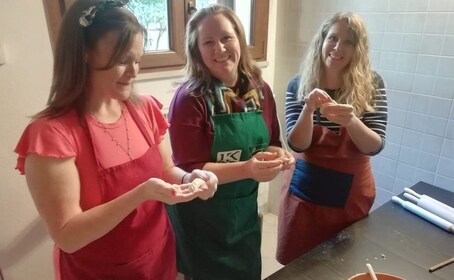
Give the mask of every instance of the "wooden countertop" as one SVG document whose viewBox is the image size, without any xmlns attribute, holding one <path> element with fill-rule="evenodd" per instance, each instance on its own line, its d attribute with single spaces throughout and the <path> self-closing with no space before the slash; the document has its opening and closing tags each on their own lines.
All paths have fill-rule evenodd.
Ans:
<svg viewBox="0 0 454 280">
<path fill-rule="evenodd" d="M 449 233 L 390 201 L 370 213 L 366 218 L 357 222 L 341 232 L 335 237 L 323 243 L 309 252 L 265 279 L 274 280 L 345 280 L 358 273 L 367 272 L 366 263 L 370 263 L 376 272 L 382 272 L 396 275 L 409 280 L 454 279 L 454 263 L 431 273 L 427 270 L 432 266 L 447 259 L 454 257 L 454 234 Z M 410 188 L 420 194 L 425 194 L 454 207 L 454 193 L 444 190 L 423 182 L 420 182 Z"/>
</svg>

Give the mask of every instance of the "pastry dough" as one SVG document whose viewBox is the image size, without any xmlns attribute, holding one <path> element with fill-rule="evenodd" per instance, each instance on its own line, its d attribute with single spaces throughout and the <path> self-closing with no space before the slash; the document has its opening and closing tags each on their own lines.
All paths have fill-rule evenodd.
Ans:
<svg viewBox="0 0 454 280">
<path fill-rule="evenodd" d="M 191 191 L 195 191 L 199 189 L 204 183 L 205 185 L 205 181 L 201 180 L 203 179 L 198 178 L 194 179 L 191 183 L 191 187 L 190 185 Z"/>
<path fill-rule="evenodd" d="M 330 101 L 330 102 L 323 103 L 320 107 L 320 112 L 323 116 L 325 113 L 326 106 L 327 107 L 332 106 L 338 104 L 334 101 Z"/>
</svg>

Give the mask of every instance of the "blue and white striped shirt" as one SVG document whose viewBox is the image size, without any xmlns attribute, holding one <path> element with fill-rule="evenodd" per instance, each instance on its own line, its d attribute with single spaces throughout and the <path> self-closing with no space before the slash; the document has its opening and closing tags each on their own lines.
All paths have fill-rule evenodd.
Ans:
<svg viewBox="0 0 454 280">
<path fill-rule="evenodd" d="M 376 111 L 372 112 L 364 112 L 359 118 L 366 126 L 379 135 L 382 139 L 382 144 L 378 150 L 370 154 L 371 155 L 378 154 L 384 147 L 386 134 L 387 116 L 387 101 L 384 83 L 381 77 L 376 72 L 375 74 L 376 84 L 378 85 L 375 91 L 372 102 L 373 107 Z M 302 111 L 304 105 L 304 101 L 297 101 L 298 86 L 300 81 L 300 76 L 295 76 L 289 83 L 287 89 L 285 103 L 286 134 L 288 134 L 294 126 L 298 118 Z M 339 133 L 341 126 L 331 122 L 322 115 L 320 113 L 318 108 L 313 117 L 313 123 L 324 126 L 336 133 Z M 302 152 L 304 151 L 294 148 L 289 142 L 289 146 L 296 152 Z M 333 91 L 328 91 L 326 92 L 332 95 Z"/>
</svg>

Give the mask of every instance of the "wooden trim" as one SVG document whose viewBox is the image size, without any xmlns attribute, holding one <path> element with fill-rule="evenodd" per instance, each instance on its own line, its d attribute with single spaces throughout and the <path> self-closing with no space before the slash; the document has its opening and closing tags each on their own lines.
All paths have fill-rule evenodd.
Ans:
<svg viewBox="0 0 454 280">
<path fill-rule="evenodd" d="M 187 19 L 187 5 L 189 0 L 167 0 L 170 7 L 169 17 L 169 27 L 171 31 L 170 46 L 170 50 L 163 52 L 151 52 L 146 54 L 142 60 L 141 65 L 141 72 L 153 72 L 169 70 L 182 69 L 185 63 L 184 48 L 184 40 L 185 26 Z M 269 10 L 269 0 L 254 0 L 252 10 L 252 34 L 251 43 L 249 49 L 253 58 L 258 61 L 262 61 L 266 60 Z M 52 48 L 54 51 L 61 22 L 65 11 L 75 0 L 43 0 Z"/>
</svg>

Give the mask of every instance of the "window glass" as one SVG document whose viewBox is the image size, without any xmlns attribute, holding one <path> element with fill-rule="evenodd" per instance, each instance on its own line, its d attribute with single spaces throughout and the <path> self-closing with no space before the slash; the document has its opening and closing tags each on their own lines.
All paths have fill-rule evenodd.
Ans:
<svg viewBox="0 0 454 280">
<path fill-rule="evenodd" d="M 243 25 L 245 32 L 247 44 L 250 45 L 252 32 L 251 29 L 252 10 L 253 0 L 196 0 L 196 8 L 199 9 L 207 6 L 213 4 L 222 4 L 229 7 L 234 10 L 240 19 Z"/>
<path fill-rule="evenodd" d="M 145 45 L 145 53 L 164 51 L 170 50 L 169 24 L 167 0 L 130 0 L 127 5 L 127 8 L 135 14 L 139 21 L 147 30 L 147 41 Z"/>
</svg>

